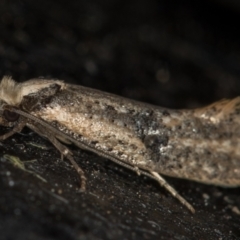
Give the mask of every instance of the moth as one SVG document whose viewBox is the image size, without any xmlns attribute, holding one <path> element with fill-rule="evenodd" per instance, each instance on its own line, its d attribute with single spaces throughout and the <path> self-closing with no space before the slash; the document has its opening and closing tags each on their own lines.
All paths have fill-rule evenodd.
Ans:
<svg viewBox="0 0 240 240">
<path fill-rule="evenodd" d="M 73 154 L 67 146 L 69 144 L 74 144 L 79 148 L 93 152 L 129 169 L 135 171 L 138 175 L 143 174 L 156 180 L 160 185 L 166 189 L 193 213 L 195 211 L 191 204 L 178 194 L 176 190 L 167 183 L 162 175 L 190 180 L 227 187 L 236 187 L 240 185 L 240 97 L 230 100 L 223 100 L 202 108 L 194 109 L 173 110 L 139 102 L 111 94 L 81 86 L 63 83 L 63 81 L 50 79 L 34 79 L 19 83 L 15 82 L 11 77 L 4 76 L 0 84 L 0 126 L 13 127 L 11 131 L 0 137 L 3 140 L 22 130 L 26 126 L 38 134 L 48 139 L 72 164 L 80 176 L 81 188 L 85 190 L 86 180 L 83 171 L 74 160 Z"/>
</svg>

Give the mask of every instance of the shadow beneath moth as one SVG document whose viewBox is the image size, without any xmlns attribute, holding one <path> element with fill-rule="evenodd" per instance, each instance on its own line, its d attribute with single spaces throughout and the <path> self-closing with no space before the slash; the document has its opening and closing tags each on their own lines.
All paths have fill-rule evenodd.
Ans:
<svg viewBox="0 0 240 240">
<path fill-rule="evenodd" d="M 228 187 L 235 187 L 240 186 L 240 97 L 232 100 L 223 100 L 212 104 L 206 107 L 192 110 L 175 110 L 163 108 L 139 102 L 96 90 L 76 85 L 66 84 L 62 81 L 49 79 L 34 79 L 21 83 L 17 83 L 9 77 L 4 76 L 0 84 L 0 125 L 12 127 L 11 131 L 0 137 L 0 140 L 4 140 L 15 133 L 19 132 L 26 126 L 38 134 L 47 138 L 72 164 L 80 176 L 81 188 L 85 190 L 86 180 L 83 171 L 74 160 L 73 155 L 66 145 L 72 143 L 78 147 L 95 153 L 136 172 L 138 175 L 142 174 L 154 179 L 192 212 L 196 212 L 191 204 L 178 194 L 176 190 L 165 181 L 161 174 L 173 177 L 188 179 L 204 183 Z"/>
</svg>

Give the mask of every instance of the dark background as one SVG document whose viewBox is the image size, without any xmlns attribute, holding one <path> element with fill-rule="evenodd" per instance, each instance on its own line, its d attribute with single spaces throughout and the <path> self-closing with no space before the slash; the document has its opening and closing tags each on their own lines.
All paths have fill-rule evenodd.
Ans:
<svg viewBox="0 0 240 240">
<path fill-rule="evenodd" d="M 41 76 L 62 79 L 70 83 L 76 83 L 114 93 L 127 97 L 171 108 L 191 108 L 201 106 L 223 98 L 228 98 L 240 95 L 240 38 L 239 34 L 240 10 L 239 1 L 191 1 L 158 0 L 115 0 L 55 1 L 51 0 L 33 1 L 7 1 L 0 1 L 0 76 L 9 75 L 19 81 Z M 183 206 L 156 183 L 148 178 L 140 177 L 133 173 L 91 153 L 72 147 L 76 160 L 86 173 L 88 180 L 86 193 L 78 192 L 78 177 L 67 161 L 61 161 L 60 154 L 48 142 L 25 128 L 22 134 L 17 134 L 0 144 L 0 239 L 147 239 L 240 239 L 240 189 L 225 189 L 184 180 L 166 178 L 196 209 L 196 214 L 191 214 Z M 4 153 L 20 157 L 22 161 L 36 159 L 36 162 L 26 163 L 26 168 L 36 172 L 46 179 L 49 183 L 44 183 L 34 176 L 15 167 L 3 159 Z M 29 142 L 39 143 L 49 147 L 48 151 L 32 146 Z M 10 130 L 1 128 L 1 134 Z"/>
</svg>

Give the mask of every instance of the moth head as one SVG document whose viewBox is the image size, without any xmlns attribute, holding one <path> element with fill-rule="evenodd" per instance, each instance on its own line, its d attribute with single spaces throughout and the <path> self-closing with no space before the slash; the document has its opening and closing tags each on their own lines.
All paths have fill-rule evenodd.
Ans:
<svg viewBox="0 0 240 240">
<path fill-rule="evenodd" d="M 15 106 L 19 105 L 22 99 L 22 93 L 21 88 L 22 90 L 21 84 L 20 84 L 16 82 L 9 76 L 4 76 L 0 84 L 0 100 L 1 100 L 7 104 L 13 106 Z"/>
<path fill-rule="evenodd" d="M 6 109 L 7 106 L 21 109 L 27 112 L 31 112 L 31 111 L 37 104 L 41 104 L 42 102 L 46 102 L 61 90 L 65 88 L 65 84 L 62 81 L 49 79 L 34 79 L 21 83 L 16 82 L 12 78 L 8 76 L 4 76 L 0 84 L 0 125 L 7 126 L 12 126 L 14 122 L 18 121 L 19 115 L 16 113 L 10 111 Z"/>
<path fill-rule="evenodd" d="M 4 76 L 0 84 L 0 125 L 10 127 L 13 125 L 13 122 L 17 121 L 19 117 L 17 113 L 12 113 L 9 111 L 4 109 L 7 105 L 14 106 L 19 105 L 17 104 L 21 101 L 20 86 L 20 85 L 14 81 L 11 77 L 7 76 Z"/>
<path fill-rule="evenodd" d="M 7 127 L 11 127 L 14 125 L 14 121 L 15 123 L 19 118 L 19 114 L 18 114 L 14 112 L 8 111 L 10 110 L 5 109 L 5 106 L 7 106 L 5 102 L 1 100 L 0 101 L 0 125 L 3 126 Z"/>
</svg>

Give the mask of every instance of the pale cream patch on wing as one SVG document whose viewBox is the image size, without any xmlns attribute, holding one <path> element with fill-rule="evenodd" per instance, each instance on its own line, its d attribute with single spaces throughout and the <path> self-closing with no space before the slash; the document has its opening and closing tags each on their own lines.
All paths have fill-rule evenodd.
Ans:
<svg viewBox="0 0 240 240">
<path fill-rule="evenodd" d="M 198 117 L 203 119 L 210 120 L 212 123 L 217 124 L 227 117 L 231 114 L 235 112 L 237 105 L 239 105 L 240 101 L 240 97 L 236 97 L 236 98 L 230 100 L 226 99 L 219 101 L 205 107 L 197 109 L 194 110 L 194 116 Z M 236 122 L 240 123 L 240 121 L 239 117 L 237 117 L 232 120 L 235 122 Z"/>
<path fill-rule="evenodd" d="M 173 145 L 178 146 L 178 147 L 183 149 L 187 147 L 200 151 L 202 150 L 203 151 L 207 149 L 212 150 L 216 152 L 220 152 L 227 153 L 233 155 L 239 155 L 240 157 L 240 141 L 236 142 L 233 143 L 230 139 L 222 140 L 215 140 L 209 139 L 211 140 L 205 139 L 197 139 L 183 138 L 182 137 L 180 141 L 179 138 L 174 138 L 174 137 L 169 139 L 169 145 Z"/>
<path fill-rule="evenodd" d="M 101 117 L 96 115 L 91 118 L 89 116 L 82 113 L 78 113 L 69 111 L 70 110 L 59 105 L 55 105 L 54 108 L 47 107 L 40 111 L 33 114 L 49 122 L 56 121 L 63 125 L 68 129 L 69 129 L 73 132 L 82 136 L 86 139 L 90 139 L 92 141 L 99 141 L 96 145 L 102 149 L 113 148 L 112 152 L 116 153 L 122 152 L 121 158 L 124 158 L 131 161 L 134 164 L 145 164 L 144 154 L 146 149 L 145 145 L 142 143 L 141 139 L 137 138 L 135 134 L 130 130 L 120 124 L 115 124 Z"/>
</svg>

